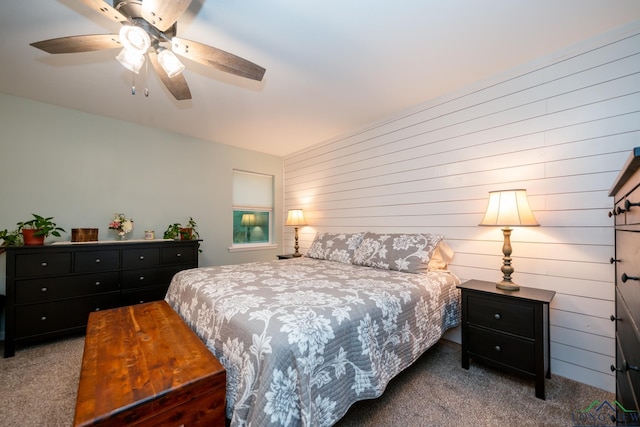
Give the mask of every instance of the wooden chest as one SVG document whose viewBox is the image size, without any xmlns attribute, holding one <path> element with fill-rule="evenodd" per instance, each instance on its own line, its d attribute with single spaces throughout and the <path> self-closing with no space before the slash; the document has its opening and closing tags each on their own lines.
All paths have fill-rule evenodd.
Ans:
<svg viewBox="0 0 640 427">
<path fill-rule="evenodd" d="M 141 426 L 169 426 L 192 425 L 225 426 L 225 403 L 226 371 L 204 344 L 165 301 L 152 302 L 91 313 L 89 317 L 77 399 L 74 426 L 120 426 L 124 425 Z"/>
</svg>

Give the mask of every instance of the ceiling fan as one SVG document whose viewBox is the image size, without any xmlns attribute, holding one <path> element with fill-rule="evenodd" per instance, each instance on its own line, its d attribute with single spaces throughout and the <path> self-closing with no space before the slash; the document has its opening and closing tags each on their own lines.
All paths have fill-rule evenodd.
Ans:
<svg viewBox="0 0 640 427">
<path fill-rule="evenodd" d="M 118 34 L 104 34 L 71 36 L 52 39 L 31 43 L 32 46 L 52 54 L 72 53 L 114 49 L 122 49 L 116 58 L 124 67 L 137 74 L 144 63 L 146 56 L 163 83 L 177 100 L 191 99 L 191 94 L 187 83 L 182 73 L 185 67 L 175 54 L 196 62 L 245 78 L 261 81 L 265 72 L 263 67 L 225 51 L 197 42 L 177 37 L 177 21 L 190 5 L 191 0 L 114 0 L 114 7 L 101 0 L 78 0 L 111 20 L 123 24 Z"/>
</svg>

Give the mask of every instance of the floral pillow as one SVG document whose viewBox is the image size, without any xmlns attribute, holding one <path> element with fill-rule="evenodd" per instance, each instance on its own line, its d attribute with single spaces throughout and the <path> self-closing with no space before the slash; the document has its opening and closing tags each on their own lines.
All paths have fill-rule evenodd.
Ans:
<svg viewBox="0 0 640 427">
<path fill-rule="evenodd" d="M 317 233 L 315 238 L 306 255 L 311 258 L 321 259 L 348 264 L 352 264 L 354 252 L 360 244 L 365 233 L 328 233 Z"/>
<path fill-rule="evenodd" d="M 364 236 L 360 245 L 353 255 L 353 264 L 384 269 L 413 273 L 419 273 L 428 271 L 428 264 L 437 245 L 443 240 L 444 236 L 439 234 L 422 233 L 418 234 L 380 234 L 368 232 Z"/>
</svg>

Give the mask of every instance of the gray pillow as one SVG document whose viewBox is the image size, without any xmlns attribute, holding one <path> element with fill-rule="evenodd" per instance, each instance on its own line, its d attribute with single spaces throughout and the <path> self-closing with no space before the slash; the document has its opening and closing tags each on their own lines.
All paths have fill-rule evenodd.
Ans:
<svg viewBox="0 0 640 427">
<path fill-rule="evenodd" d="M 348 264 L 352 263 L 354 252 L 360 244 L 362 238 L 365 233 L 325 233 L 317 233 L 316 236 L 307 253 L 307 257 L 332 261 Z"/>
<path fill-rule="evenodd" d="M 377 268 L 413 273 L 427 272 L 429 262 L 437 245 L 443 240 L 444 236 L 439 234 L 422 233 L 412 234 L 381 234 L 368 232 L 364 236 L 360 245 L 353 255 L 353 264 Z"/>
</svg>

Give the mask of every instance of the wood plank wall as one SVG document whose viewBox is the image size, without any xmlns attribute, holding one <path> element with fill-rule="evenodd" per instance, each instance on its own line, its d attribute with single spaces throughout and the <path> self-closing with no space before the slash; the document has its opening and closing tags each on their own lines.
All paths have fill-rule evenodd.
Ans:
<svg viewBox="0 0 640 427">
<path fill-rule="evenodd" d="M 614 255 L 612 219 L 607 216 L 613 205 L 607 193 L 632 148 L 640 145 L 640 21 L 447 96 L 426 103 L 387 120 L 318 145 L 285 158 L 284 209 L 303 208 L 310 226 L 300 228 L 300 249 L 304 254 L 317 231 L 442 232 L 456 253 L 451 268 L 461 279 L 499 280 L 502 261 L 502 231 L 494 227 L 478 227 L 491 190 L 524 188 L 541 227 L 515 229 L 512 233 L 514 280 L 524 286 L 556 290 L 550 313 L 552 373 L 615 392 L 615 379 L 609 368 L 614 362 L 614 327 L 609 318 L 614 312 L 614 269 L 608 260 Z M 285 227 L 285 251 L 293 251 L 293 229 Z"/>
</svg>

